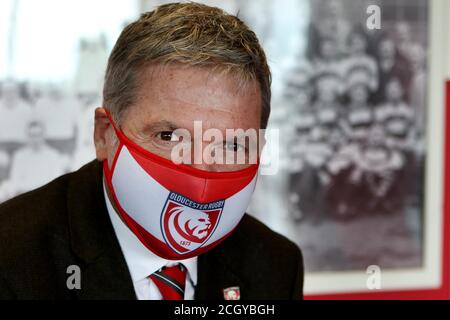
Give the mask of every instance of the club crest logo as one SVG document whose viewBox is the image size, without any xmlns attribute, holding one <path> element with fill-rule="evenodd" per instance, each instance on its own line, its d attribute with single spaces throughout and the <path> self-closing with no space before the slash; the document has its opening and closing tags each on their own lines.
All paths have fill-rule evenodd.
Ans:
<svg viewBox="0 0 450 320">
<path fill-rule="evenodd" d="M 162 232 L 167 244 L 178 254 L 184 254 L 189 253 L 201 247 L 212 235 L 216 229 L 225 201 L 223 200 L 207 203 L 198 203 L 176 193 L 170 192 L 161 216 L 161 224 Z"/>
<path fill-rule="evenodd" d="M 223 288 L 224 299 L 227 300 L 240 300 L 240 289 L 237 285 L 236 287 L 232 287 L 224 289 Z"/>
</svg>

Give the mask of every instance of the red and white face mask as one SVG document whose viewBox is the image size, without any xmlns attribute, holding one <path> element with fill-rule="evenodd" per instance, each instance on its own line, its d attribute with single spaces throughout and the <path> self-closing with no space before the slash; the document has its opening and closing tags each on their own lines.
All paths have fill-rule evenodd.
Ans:
<svg viewBox="0 0 450 320">
<path fill-rule="evenodd" d="M 147 151 L 130 140 L 114 124 L 109 114 L 119 141 L 119 145 L 111 167 L 105 159 L 103 164 L 107 187 L 117 210 L 123 221 L 147 248 L 157 255 L 165 259 L 178 260 L 197 256 L 213 248 L 230 235 L 242 218 L 248 206 L 256 184 L 258 168 L 258 163 L 245 169 L 231 172 L 209 172 L 173 162 Z"/>
</svg>

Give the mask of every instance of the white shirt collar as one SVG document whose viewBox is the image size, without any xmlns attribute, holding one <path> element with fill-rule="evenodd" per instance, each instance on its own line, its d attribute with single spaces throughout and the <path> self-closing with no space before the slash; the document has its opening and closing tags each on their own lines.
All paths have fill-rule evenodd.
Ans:
<svg viewBox="0 0 450 320">
<path fill-rule="evenodd" d="M 158 256 L 146 248 L 140 241 L 131 231 L 120 218 L 111 203 L 106 191 L 105 185 L 103 186 L 105 199 L 109 215 L 114 229 L 129 269 L 133 282 L 137 282 L 146 278 L 154 272 L 165 266 L 171 266 L 181 262 L 187 269 L 188 271 L 188 276 L 195 287 L 197 280 L 197 257 L 177 261 L 164 259 Z"/>
</svg>

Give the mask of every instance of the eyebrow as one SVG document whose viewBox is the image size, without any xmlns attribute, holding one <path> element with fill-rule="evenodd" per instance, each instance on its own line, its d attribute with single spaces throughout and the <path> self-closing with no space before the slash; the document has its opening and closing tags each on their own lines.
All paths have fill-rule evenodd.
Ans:
<svg viewBox="0 0 450 320">
<path fill-rule="evenodd" d="M 173 131 L 182 127 L 174 123 L 166 120 L 162 120 L 160 121 L 153 122 L 148 124 L 143 127 L 143 132 L 154 132 L 158 130 L 162 130 Z"/>
</svg>

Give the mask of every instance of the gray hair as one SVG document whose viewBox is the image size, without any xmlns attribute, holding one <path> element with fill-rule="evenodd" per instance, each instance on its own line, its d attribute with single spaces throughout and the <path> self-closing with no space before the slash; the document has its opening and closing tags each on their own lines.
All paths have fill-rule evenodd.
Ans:
<svg viewBox="0 0 450 320">
<path fill-rule="evenodd" d="M 103 92 L 103 104 L 112 114 L 115 119 L 119 121 L 126 108 L 134 103 L 139 84 L 138 78 L 143 68 L 152 65 L 174 63 L 190 66 L 211 68 L 211 70 L 233 75 L 241 86 L 256 80 L 260 86 L 262 106 L 261 119 L 261 127 L 266 128 L 270 113 L 271 87 L 271 74 L 265 54 L 254 32 L 249 29 L 238 17 L 228 14 L 221 9 L 196 3 L 170 3 L 158 7 L 153 11 L 142 14 L 140 18 L 126 27 L 122 32 L 109 58 Z"/>
</svg>

